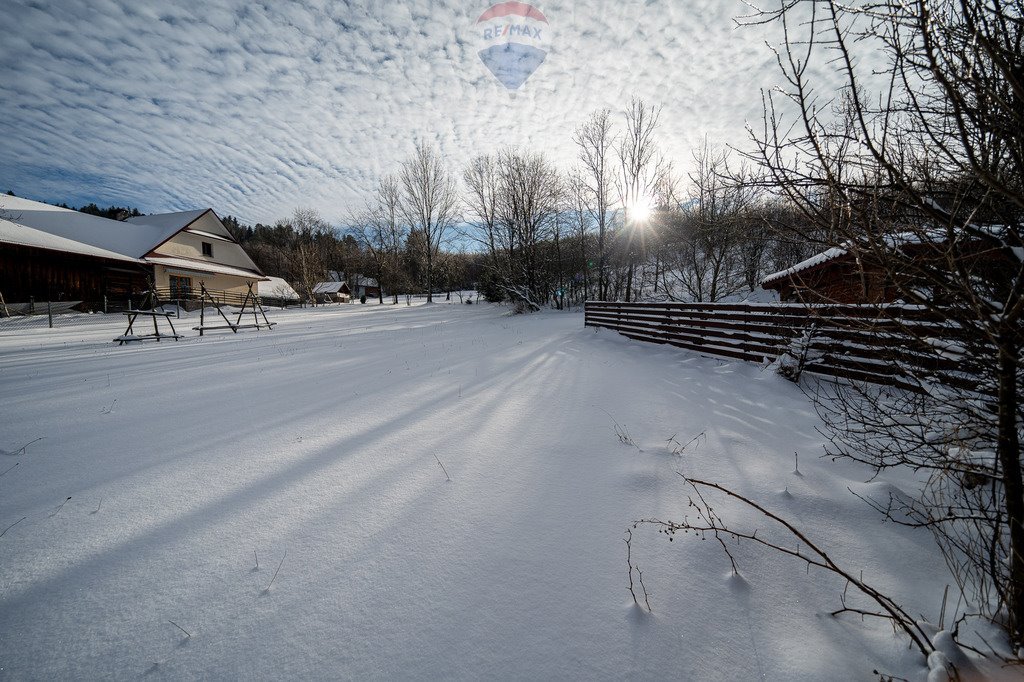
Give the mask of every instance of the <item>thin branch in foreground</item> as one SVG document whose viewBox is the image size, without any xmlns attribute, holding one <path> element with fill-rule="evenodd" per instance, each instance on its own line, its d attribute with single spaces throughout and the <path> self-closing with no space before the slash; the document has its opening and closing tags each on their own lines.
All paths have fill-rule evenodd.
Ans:
<svg viewBox="0 0 1024 682">
<path fill-rule="evenodd" d="M 631 595 L 636 606 L 640 606 L 638 598 L 635 589 L 635 585 L 633 579 L 633 572 L 636 571 L 639 577 L 639 582 L 647 609 L 649 613 L 652 611 L 649 601 L 649 595 L 643 582 L 642 575 L 638 565 L 633 564 L 631 556 L 632 529 L 627 529 L 624 541 L 627 548 L 627 561 L 629 584 L 628 588 Z"/>
<path fill-rule="evenodd" d="M 9 526 L 2 532 L 0 532 L 0 537 L 7 533 L 6 532 L 26 519 L 28 517 L 23 517 L 17 521 Z"/>
<path fill-rule="evenodd" d="M 265 588 L 264 592 L 269 592 L 280 570 L 287 555 L 287 550 L 286 550 L 270 582 L 266 588 Z"/>
<path fill-rule="evenodd" d="M 169 623 L 173 625 L 180 630 L 187 636 L 185 637 L 191 638 L 191 634 L 186 630 L 175 622 L 170 620 L 168 620 Z"/>
<path fill-rule="evenodd" d="M 43 437 L 38 437 L 27 443 L 13 452 L 5 453 L 9 455 L 18 456 L 26 454 L 28 446 L 33 444 L 45 438 Z"/>
<path fill-rule="evenodd" d="M 440 466 L 446 477 L 447 482 L 452 482 L 451 478 L 443 464 L 436 454 L 437 453 L 433 453 L 438 465 Z"/>
<path fill-rule="evenodd" d="M 66 503 L 72 499 L 69 495 L 50 516 L 52 517 L 57 515 L 63 508 L 66 504 Z"/>
<path fill-rule="evenodd" d="M 789 522 L 750 499 L 716 483 L 690 478 L 680 474 L 693 489 L 695 498 L 690 497 L 689 504 L 696 512 L 697 520 L 677 522 L 654 519 L 642 519 L 634 523 L 634 528 L 640 524 L 659 526 L 670 537 L 679 530 L 702 537 L 710 533 L 717 539 L 731 562 L 734 572 L 738 573 L 737 566 L 722 537 L 723 533 L 736 540 L 746 540 L 805 562 L 809 571 L 812 566 L 827 570 L 843 578 L 859 592 L 873 601 L 880 607 L 880 613 L 870 612 L 846 607 L 844 594 L 843 607 L 833 615 L 849 611 L 889 619 L 894 626 L 907 634 L 918 649 L 927 657 L 933 650 L 930 639 L 913 618 L 908 614 L 891 598 L 836 564 L 830 555 L 813 542 Z M 796 550 L 758 535 L 757 531 L 748 532 L 731 527 L 721 519 L 704 497 L 701 489 L 715 490 L 757 511 L 783 528 L 798 541 Z"/>
</svg>

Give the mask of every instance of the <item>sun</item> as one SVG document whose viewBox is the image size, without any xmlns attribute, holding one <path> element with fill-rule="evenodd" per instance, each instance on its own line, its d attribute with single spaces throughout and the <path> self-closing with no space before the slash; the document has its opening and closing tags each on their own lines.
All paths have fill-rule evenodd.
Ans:
<svg viewBox="0 0 1024 682">
<path fill-rule="evenodd" d="M 652 198 L 645 196 L 640 196 L 627 207 L 627 217 L 630 222 L 637 224 L 646 224 L 650 219 L 654 212 L 654 203 Z"/>
</svg>

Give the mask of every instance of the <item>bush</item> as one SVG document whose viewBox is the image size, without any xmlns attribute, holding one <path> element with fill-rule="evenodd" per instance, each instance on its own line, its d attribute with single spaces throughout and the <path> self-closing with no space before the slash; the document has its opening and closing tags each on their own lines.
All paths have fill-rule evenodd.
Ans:
<svg viewBox="0 0 1024 682">
<path fill-rule="evenodd" d="M 365 304 L 367 299 L 366 295 L 364 294 L 360 296 L 360 302 L 361 304 Z"/>
</svg>

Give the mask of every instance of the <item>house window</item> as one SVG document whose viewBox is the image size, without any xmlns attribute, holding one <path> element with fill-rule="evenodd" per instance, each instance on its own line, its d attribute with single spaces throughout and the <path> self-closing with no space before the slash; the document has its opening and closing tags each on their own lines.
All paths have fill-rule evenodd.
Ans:
<svg viewBox="0 0 1024 682">
<path fill-rule="evenodd" d="M 203 256 L 213 257 L 213 251 L 212 244 L 208 242 L 202 242 L 202 252 Z"/>
<path fill-rule="evenodd" d="M 170 295 L 171 299 L 186 298 L 190 296 L 192 289 L 192 278 L 174 275 L 169 275 L 170 289 Z"/>
</svg>

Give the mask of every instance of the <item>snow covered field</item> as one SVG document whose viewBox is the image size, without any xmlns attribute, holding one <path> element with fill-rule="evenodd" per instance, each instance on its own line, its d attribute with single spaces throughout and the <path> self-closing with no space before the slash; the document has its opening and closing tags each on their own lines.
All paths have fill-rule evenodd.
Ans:
<svg viewBox="0 0 1024 682">
<path fill-rule="evenodd" d="M 877 679 L 873 669 L 917 679 L 926 674 L 923 660 L 884 622 L 827 615 L 838 606 L 843 583 L 795 562 L 740 545 L 734 549 L 743 578 L 734 578 L 718 544 L 681 535 L 672 542 L 644 526 L 634 532 L 632 550 L 651 596 L 652 614 L 636 607 L 629 596 L 624 531 L 639 517 L 683 518 L 688 491 L 678 472 L 723 482 L 797 522 L 847 566 L 900 599 L 907 612 L 936 621 L 947 574 L 929 536 L 888 525 L 846 490 L 879 494 L 910 481 L 874 481 L 864 469 L 820 459 L 822 438 L 810 403 L 795 386 L 759 367 L 626 340 L 607 330 L 584 329 L 582 315 L 550 313 L 511 317 L 501 307 L 434 304 L 269 311 L 277 329 L 120 347 L 110 342 L 125 326 L 116 316 L 85 318 L 79 327 L 0 331 L 0 527 L 0 647 L 0 679 L 194 678 L 503 679 Z M 730 520 L 765 525 L 748 511 L 723 505 L 718 511 Z M 684 443 L 705 433 L 677 456 L 668 438 Z M 633 447 L 616 437 L 616 422 L 636 442 Z"/>
</svg>

